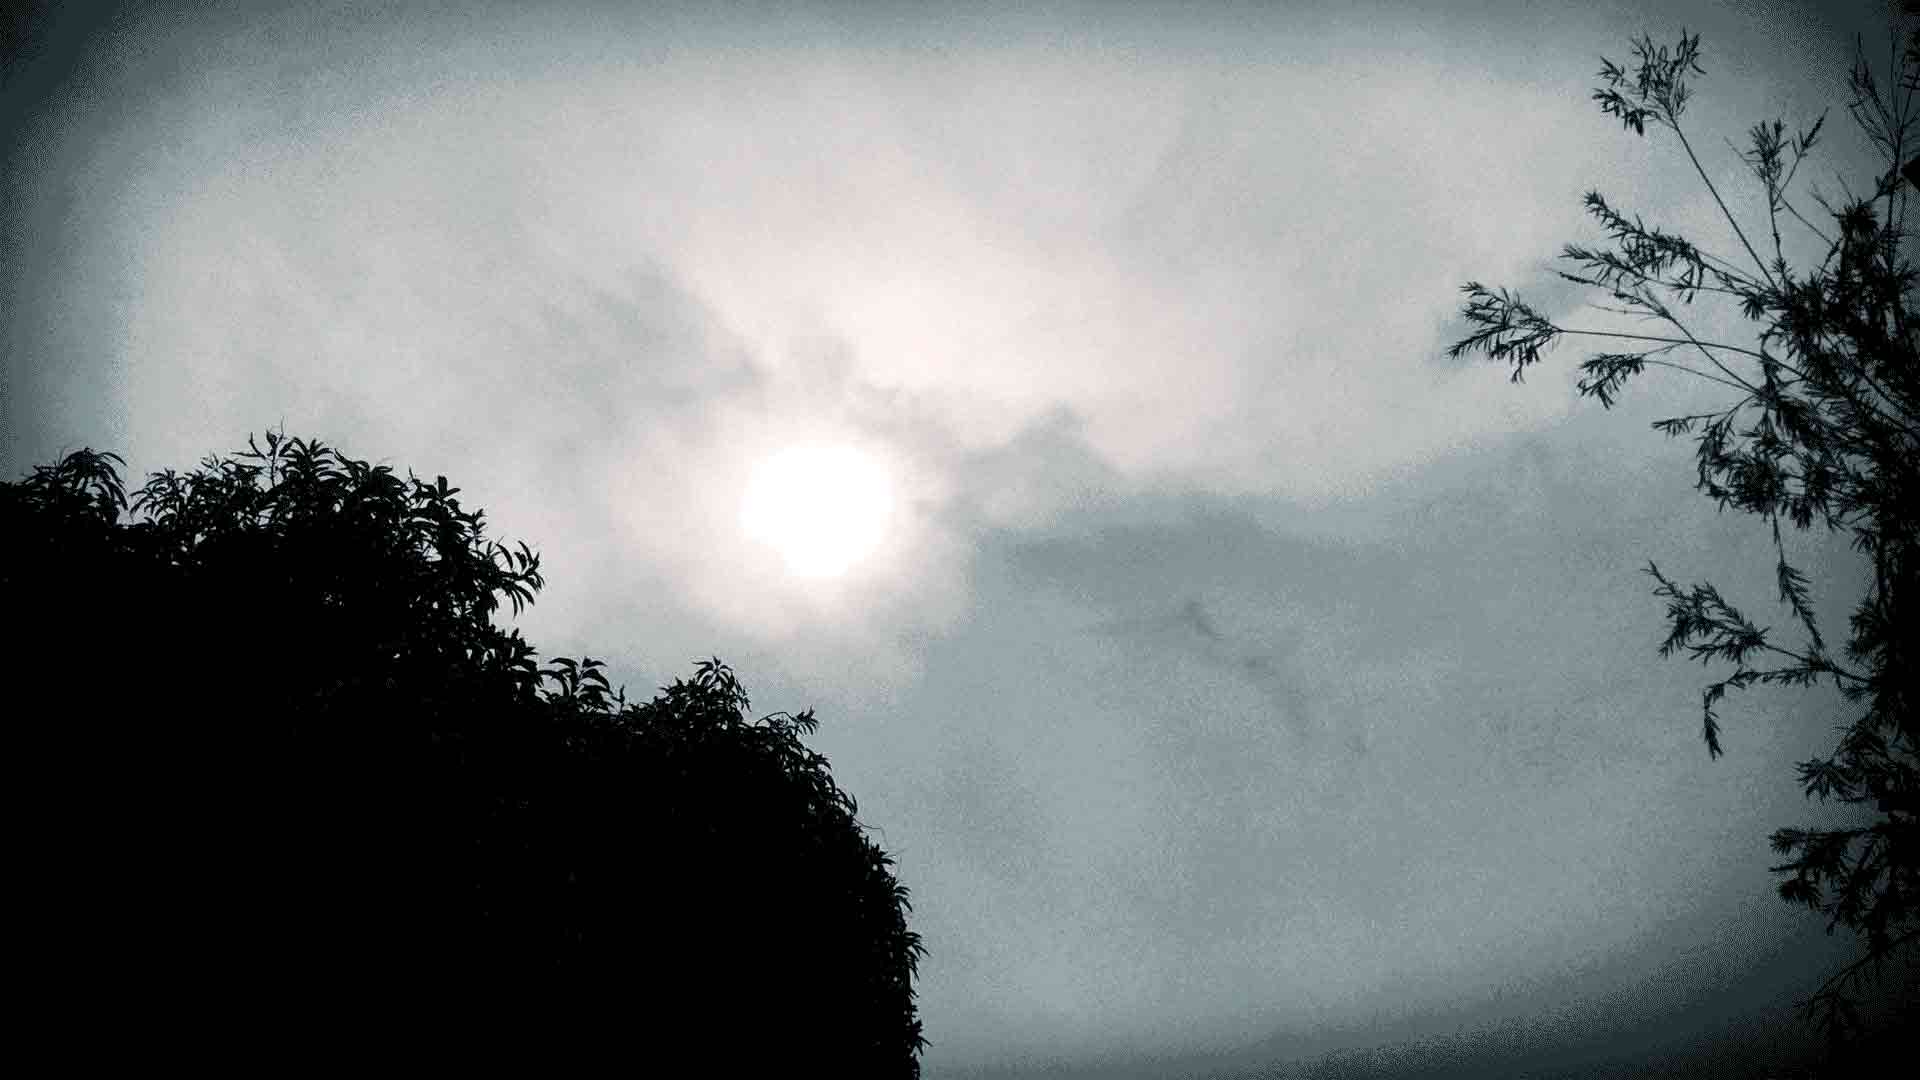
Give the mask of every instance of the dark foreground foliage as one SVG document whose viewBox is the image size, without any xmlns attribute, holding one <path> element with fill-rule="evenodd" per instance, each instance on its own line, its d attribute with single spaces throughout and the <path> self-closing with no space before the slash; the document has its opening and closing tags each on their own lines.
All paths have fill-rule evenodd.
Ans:
<svg viewBox="0 0 1920 1080">
<path fill-rule="evenodd" d="M 1 574 L 18 685 L 9 762 L 21 837 L 11 875 L 22 939 L 14 985 L 29 989 L 28 1028 L 84 1061 L 102 1057 L 287 1067 L 314 1060 L 461 1062 L 506 1055 L 668 1068 L 693 1061 L 721 1075 L 917 1076 L 922 1039 L 911 982 L 922 947 L 905 922 L 908 894 L 803 735 L 817 726 L 810 712 L 750 719 L 746 692 L 716 658 L 638 707 L 610 693 L 598 660 L 558 658 L 541 670 L 527 642 L 491 625 L 502 594 L 519 610 L 542 584 L 537 554 L 481 541 L 483 513 L 463 511 L 443 476 L 433 486 L 270 432 L 266 443 L 189 475 L 155 474 L 131 506 L 147 520 L 118 523 L 127 502 L 110 455 L 83 450 L 0 489 Z"/>
<path fill-rule="evenodd" d="M 1920 726 L 1915 722 L 1920 644 L 1913 609 L 1920 585 L 1920 316 L 1912 298 L 1917 271 L 1905 257 L 1907 211 L 1920 177 L 1914 96 L 1920 92 L 1920 30 L 1890 49 L 1884 87 L 1861 49 L 1850 72 L 1850 113 L 1883 157 L 1869 192 L 1835 207 L 1815 193 L 1828 221 L 1823 229 L 1800 211 L 1789 188 L 1820 134 L 1824 117 L 1790 136 L 1783 119 L 1753 126 L 1744 159 L 1767 198 L 1766 233 L 1743 229 L 1703 167 L 1683 123 L 1690 75 L 1703 74 L 1699 37 L 1684 33 L 1671 49 L 1640 38 L 1631 68 L 1604 60 L 1593 99 L 1637 135 L 1664 128 L 1681 145 L 1740 243 L 1739 252 L 1719 256 L 1613 208 L 1595 191 L 1585 205 L 1613 242 L 1612 250 L 1566 245 L 1560 279 L 1606 292 L 1612 303 L 1594 307 L 1649 323 L 1644 333 L 1563 326 L 1507 291 L 1468 281 L 1463 316 L 1477 328 L 1448 350 L 1453 357 L 1477 351 L 1510 366 L 1514 382 L 1564 335 L 1616 339 L 1627 352 L 1599 352 L 1582 363 L 1579 392 L 1610 408 L 1629 382 L 1651 368 L 1682 372 L 1732 391 L 1727 409 L 1656 422 L 1664 435 L 1695 438 L 1698 488 L 1716 503 L 1764 518 L 1776 547 L 1775 584 L 1802 642 L 1784 645 L 1707 583 L 1683 586 L 1649 563 L 1670 627 L 1658 652 L 1734 668 L 1702 691 L 1703 737 L 1710 757 L 1723 753 L 1718 709 L 1728 695 L 1758 685 L 1810 686 L 1831 682 L 1847 704 L 1834 753 L 1799 765 L 1799 780 L 1807 796 L 1853 804 L 1869 822 L 1835 830 L 1782 828 L 1772 833 L 1781 898 L 1828 916 L 1828 932 L 1845 925 L 1866 940 L 1866 957 L 1837 973 L 1804 1002 L 1838 1055 L 1862 1026 L 1853 991 L 1897 953 L 1912 961 L 1920 938 Z M 1838 650 L 1816 622 L 1806 576 L 1787 559 L 1782 520 L 1796 529 L 1845 533 L 1871 562 L 1872 578 Z M 1700 338 L 1689 325 L 1688 306 L 1701 296 L 1737 301 L 1743 318 L 1761 325 L 1751 345 Z M 1827 245 L 1820 265 L 1798 271 L 1785 260 L 1780 231 L 1797 223 Z"/>
</svg>

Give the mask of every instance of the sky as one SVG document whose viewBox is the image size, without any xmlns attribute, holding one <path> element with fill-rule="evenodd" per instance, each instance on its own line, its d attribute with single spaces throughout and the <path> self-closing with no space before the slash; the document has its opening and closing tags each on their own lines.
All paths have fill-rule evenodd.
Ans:
<svg viewBox="0 0 1920 1080">
<path fill-rule="evenodd" d="M 975 5 L 529 3 L 80 5 L 28 22 L 6 64 L 0 250 L 0 473 L 12 481 L 82 445 L 122 454 L 130 480 L 240 449 L 269 426 L 459 487 L 496 537 L 539 550 L 548 585 L 514 625 L 547 657 L 593 655 L 640 700 L 713 654 L 732 665 L 759 711 L 816 709 L 820 750 L 911 890 L 930 1080 L 1180 1076 L 1629 1075 L 1710 1052 L 1744 1064 L 1803 1045 L 1792 1007 L 1859 946 L 1775 897 L 1768 832 L 1847 819 L 1803 797 L 1792 764 L 1831 750 L 1842 704 L 1832 691 L 1755 690 L 1724 709 L 1726 756 L 1708 759 L 1698 699 L 1713 670 L 1656 656 L 1665 611 L 1642 567 L 1714 583 L 1762 623 L 1782 626 L 1764 528 L 1695 492 L 1692 445 L 1648 430 L 1658 418 L 1725 404 L 1719 388 L 1671 371 L 1643 377 L 1610 412 L 1574 392 L 1579 343 L 1562 344 L 1519 385 L 1485 360 L 1447 360 L 1466 280 L 1511 287 L 1565 326 L 1624 326 L 1551 274 L 1562 243 L 1605 241 L 1580 204 L 1586 190 L 1732 258 L 1740 249 L 1697 172 L 1668 132 L 1635 138 L 1589 100 L 1602 55 L 1625 63 L 1635 35 L 1703 37 L 1688 137 L 1753 236 L 1765 201 L 1729 143 L 1763 118 L 1829 125 L 1796 190 L 1862 190 L 1880 166 L 1844 108 L 1855 33 L 1884 61 L 1889 11 L 1882 3 L 979 4 Z M 863 554 L 835 575 L 804 574 L 741 519 L 758 468 L 787 450 L 828 447 L 857 455 L 887 495 Z M 1835 637 L 1867 579 L 1843 541 L 1790 537 Z M 1687 313 L 1701 337 L 1750 345 L 1756 328 L 1704 298 Z M 1793 225 L 1782 248 L 1803 269 L 1821 248 Z"/>
</svg>

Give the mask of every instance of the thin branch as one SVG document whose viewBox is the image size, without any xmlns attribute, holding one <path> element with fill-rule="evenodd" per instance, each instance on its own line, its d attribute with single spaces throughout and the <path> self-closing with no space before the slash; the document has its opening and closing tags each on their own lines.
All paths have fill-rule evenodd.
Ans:
<svg viewBox="0 0 1920 1080">
<path fill-rule="evenodd" d="M 1695 248 L 1704 260 L 1711 260 L 1719 265 L 1711 268 L 1726 281 L 1737 281 L 1751 285 L 1757 288 L 1760 284 L 1745 276 L 1743 272 L 1733 262 L 1704 249 Z"/>
<path fill-rule="evenodd" d="M 1623 308 L 1612 307 L 1602 304 L 1593 303 L 1588 305 L 1592 309 L 1618 315 L 1640 318 L 1644 319 L 1648 317 L 1645 313 Z"/>
<path fill-rule="evenodd" d="M 1715 419 L 1723 415 L 1722 410 L 1702 413 L 1690 414 L 1684 416 L 1668 418 L 1656 423 L 1663 424 L 1684 424 L 1690 427 L 1693 422 L 1701 420 L 1710 420 Z"/>
<path fill-rule="evenodd" d="M 1764 358 L 1761 353 L 1754 350 L 1712 342 L 1700 342 L 1687 338 L 1674 338 L 1658 336 L 1632 334 L 1623 332 L 1582 330 L 1555 327 L 1557 332 L 1567 334 L 1577 334 L 1589 336 L 1603 336 L 1668 343 L 1675 345 L 1702 345 L 1709 348 L 1718 348 L 1759 358 Z"/>
<path fill-rule="evenodd" d="M 1765 155 L 1762 147 L 1768 144 L 1762 142 L 1765 130 L 1764 126 L 1757 126 L 1755 130 L 1757 164 L 1750 162 L 1755 171 L 1760 174 L 1767 188 L 1769 223 L 1777 262 L 1784 263 L 1780 234 L 1777 219 L 1779 188 L 1784 186 L 1785 181 L 1780 181 L 1777 165 L 1778 129 L 1773 136 L 1775 141 L 1771 145 L 1775 155 L 1769 160 Z M 1745 157 L 1744 153 L 1728 138 L 1722 138 L 1737 156 Z M 1772 170 L 1762 172 L 1763 167 L 1770 163 L 1775 166 Z"/>
<path fill-rule="evenodd" d="M 1669 124 L 1679 138 L 1691 161 L 1743 245 L 1769 285 L 1778 288 L 1778 284 L 1774 280 L 1765 265 L 1726 206 L 1715 186 L 1705 172 L 1675 118 Z"/>
<path fill-rule="evenodd" d="M 1744 380 L 1730 370 L 1706 349 L 1705 345 L 1696 338 L 1671 312 L 1665 305 L 1658 305 L 1656 309 L 1659 315 L 1686 336 L 1687 341 L 1693 344 L 1710 363 L 1730 378 L 1741 382 L 1744 386 Z M 1738 350 L 1751 355 L 1759 355 L 1764 365 L 1768 361 L 1764 353 L 1756 354 L 1751 350 Z"/>
<path fill-rule="evenodd" d="M 1896 175 L 1895 181 L 1886 187 L 1886 222 L 1888 255 L 1890 263 L 1893 257 L 1891 232 L 1895 221 L 1895 192 L 1900 186 L 1896 176 L 1903 162 L 1901 156 L 1906 125 L 1903 117 L 1897 114 L 1889 115 L 1876 94 L 1875 105 L 1880 112 L 1889 135 L 1889 148 L 1892 153 L 1892 167 Z M 1889 38 L 1889 79 L 1897 79 L 1897 43 L 1895 39 Z"/>
<path fill-rule="evenodd" d="M 1748 293 L 1739 290 L 1711 285 L 1702 284 L 1693 286 L 1686 286 L 1686 291 L 1703 291 L 1714 292 L 1736 297 L 1744 298 Z M 1657 284 L 1661 284 L 1677 290 L 1681 287 L 1669 283 L 1655 280 Z"/>
<path fill-rule="evenodd" d="M 1757 642 L 1758 647 L 1788 657 L 1807 667 L 1865 684 L 1870 682 L 1869 677 L 1850 671 L 1827 659 L 1804 655 L 1768 642 Z"/>
<path fill-rule="evenodd" d="M 1754 388 L 1748 387 L 1743 383 L 1731 382 L 1681 364 L 1665 361 L 1645 358 L 1642 362 L 1649 365 L 1666 367 L 1694 375 L 1736 390 L 1744 390 L 1751 394 L 1755 392 Z"/>
<path fill-rule="evenodd" d="M 1692 344 L 1699 346 L 1708 346 L 1758 356 L 1758 353 L 1738 347 L 1663 337 L 1616 332 L 1567 329 L 1555 327 L 1557 333 L 1621 338 L 1625 339 L 1663 342 L 1673 346 Z M 1684 365 L 1652 359 L 1644 359 L 1643 363 L 1672 368 L 1689 373 L 1749 394 L 1757 394 L 1760 389 L 1747 383 L 1736 374 L 1709 355 L 1709 360 L 1729 377 L 1720 378 Z"/>
</svg>

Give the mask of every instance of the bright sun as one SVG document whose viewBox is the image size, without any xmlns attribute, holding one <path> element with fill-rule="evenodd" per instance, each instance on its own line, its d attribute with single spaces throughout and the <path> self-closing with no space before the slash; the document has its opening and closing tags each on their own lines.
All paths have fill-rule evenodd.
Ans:
<svg viewBox="0 0 1920 1080">
<path fill-rule="evenodd" d="M 741 506 L 740 523 L 748 536 L 779 551 L 795 575 L 812 578 L 838 577 L 878 548 L 892 503 L 884 473 L 869 457 L 848 447 L 830 448 L 788 448 L 763 461 L 754 471 Z"/>
</svg>

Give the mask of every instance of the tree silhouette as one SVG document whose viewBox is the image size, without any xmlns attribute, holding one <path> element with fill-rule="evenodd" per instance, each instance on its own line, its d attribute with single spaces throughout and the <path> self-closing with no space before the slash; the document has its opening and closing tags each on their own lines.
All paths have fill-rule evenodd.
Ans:
<svg viewBox="0 0 1920 1080">
<path fill-rule="evenodd" d="M 1469 281 L 1463 315 L 1479 327 L 1448 350 L 1453 358 L 1477 349 L 1512 366 L 1513 382 L 1563 335 L 1619 338 L 1638 351 L 1600 353 L 1583 362 L 1579 392 L 1610 408 L 1626 382 L 1648 367 L 1672 368 L 1735 390 L 1742 396 L 1723 411 L 1671 418 L 1653 425 L 1668 436 L 1697 435 L 1697 487 L 1719 504 L 1765 517 L 1775 542 L 1778 593 L 1805 637 L 1799 650 L 1778 645 L 1708 583 L 1683 589 L 1649 563 L 1671 627 L 1659 653 L 1733 664 L 1734 672 L 1703 690 L 1704 737 L 1710 757 L 1722 753 L 1716 707 L 1728 692 L 1762 684 L 1809 686 L 1829 679 L 1858 714 L 1831 756 L 1798 766 L 1806 795 L 1871 806 L 1880 816 L 1869 826 L 1828 831 L 1782 828 L 1770 837 L 1774 851 L 1798 856 L 1778 867 L 1780 897 L 1829 915 L 1828 932 L 1842 924 L 1865 936 L 1868 956 L 1839 972 L 1802 1004 L 1837 1048 L 1860 1028 L 1855 1001 L 1843 991 L 1898 950 L 1912 950 L 1920 891 L 1915 706 L 1915 643 L 1910 609 L 1920 585 L 1914 526 L 1920 515 L 1920 313 L 1912 306 L 1913 267 L 1900 256 L 1908 197 L 1900 172 L 1913 149 L 1911 99 L 1920 85 L 1920 31 L 1911 36 L 1885 99 L 1861 47 L 1852 70 L 1852 115 L 1878 146 L 1888 166 L 1870 194 L 1835 207 L 1815 196 L 1834 224 L 1829 232 L 1808 221 L 1787 196 L 1798 167 L 1815 144 L 1825 117 L 1789 138 L 1782 120 L 1754 125 L 1744 159 L 1767 193 L 1772 259 L 1764 260 L 1703 169 L 1681 122 L 1690 93 L 1685 76 L 1699 73 L 1699 38 L 1684 33 L 1672 49 L 1640 39 L 1632 72 L 1604 59 L 1594 100 L 1638 135 L 1650 124 L 1673 132 L 1732 227 L 1746 259 L 1721 257 L 1615 210 L 1595 191 L 1585 204 L 1616 245 L 1612 251 L 1567 245 L 1562 254 L 1579 272 L 1555 272 L 1566 281 L 1603 290 L 1620 306 L 1601 309 L 1664 324 L 1670 331 L 1640 334 L 1562 327 L 1509 293 Z M 1782 517 L 1799 529 L 1847 530 L 1873 564 L 1873 583 L 1853 614 L 1843 657 L 1834 655 L 1816 623 L 1803 574 L 1788 562 L 1782 542 Z M 1691 303 L 1700 292 L 1736 298 L 1746 319 L 1766 324 L 1753 348 L 1699 339 L 1670 302 Z M 1782 216 L 1794 219 L 1829 245 L 1821 265 L 1798 277 L 1781 254 Z"/>
<path fill-rule="evenodd" d="M 907 892 L 855 818 L 856 805 L 799 737 L 816 729 L 812 711 L 747 719 L 748 695 L 717 657 L 640 707 L 610 693 L 598 659 L 535 664 L 536 649 L 490 622 L 504 593 L 518 612 L 542 585 L 538 554 L 482 541 L 483 511 L 464 512 L 444 476 L 431 485 L 271 431 L 234 460 L 207 459 L 196 475 L 154 474 L 131 506 L 148 520 L 117 523 L 127 504 L 111 455 L 84 449 L 0 489 L 1 587 L 13 605 L 9 645 L 44 709 L 15 735 L 16 787 L 28 816 L 20 886 L 32 931 L 25 965 L 48 1030 L 113 1030 L 141 1046 L 297 1048 L 511 1046 L 556 1054 L 617 1049 L 636 1059 L 701 1054 L 729 1073 L 815 1066 L 843 1075 L 917 1075 L 922 1038 L 910 984 L 923 948 L 906 926 Z"/>
</svg>

